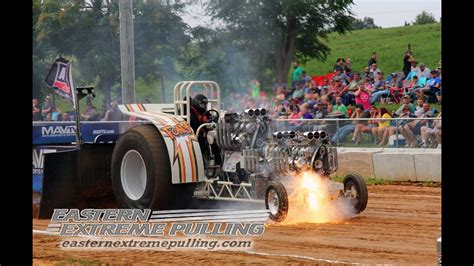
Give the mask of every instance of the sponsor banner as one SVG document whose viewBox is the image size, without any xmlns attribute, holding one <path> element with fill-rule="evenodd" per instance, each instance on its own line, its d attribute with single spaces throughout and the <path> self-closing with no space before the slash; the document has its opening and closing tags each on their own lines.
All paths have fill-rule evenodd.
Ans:
<svg viewBox="0 0 474 266">
<path fill-rule="evenodd" d="M 63 150 L 69 149 L 72 147 L 56 146 L 37 146 L 32 149 L 32 164 L 33 186 L 33 192 L 41 192 L 42 190 L 43 171 L 44 163 L 44 154 L 51 153 Z"/>
<path fill-rule="evenodd" d="M 44 123 L 40 125 L 33 125 L 33 145 L 58 144 L 68 144 L 72 143 L 76 141 L 76 126 L 73 124 L 61 124 L 53 123 L 49 125 Z M 96 142 L 97 137 L 101 135 L 114 135 L 119 134 L 119 123 L 92 123 L 90 124 L 81 124 L 81 136 L 83 141 L 88 143 L 92 143 Z"/>
</svg>

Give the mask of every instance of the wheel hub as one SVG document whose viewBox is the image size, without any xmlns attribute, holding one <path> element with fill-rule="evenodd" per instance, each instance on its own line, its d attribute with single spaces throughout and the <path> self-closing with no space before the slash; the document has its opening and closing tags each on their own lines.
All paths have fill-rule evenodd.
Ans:
<svg viewBox="0 0 474 266">
<path fill-rule="evenodd" d="M 279 200 L 278 195 L 275 190 L 274 188 L 270 189 L 267 196 L 268 196 L 268 205 L 270 212 L 272 215 L 276 215 L 278 213 L 279 207 Z"/>
<path fill-rule="evenodd" d="M 137 200 L 144 194 L 146 186 L 147 173 L 145 164 L 144 160 L 139 152 L 135 150 L 129 150 L 124 156 L 122 160 L 121 167 L 121 179 L 122 187 L 125 193 L 129 198 L 133 200 Z"/>
</svg>

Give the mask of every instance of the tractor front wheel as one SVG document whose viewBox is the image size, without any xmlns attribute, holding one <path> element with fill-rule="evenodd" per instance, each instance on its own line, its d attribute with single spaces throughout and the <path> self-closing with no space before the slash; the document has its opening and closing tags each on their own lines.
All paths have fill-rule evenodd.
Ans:
<svg viewBox="0 0 474 266">
<path fill-rule="evenodd" d="M 288 211 L 289 204 L 288 201 L 288 196 L 286 190 L 281 182 L 276 180 L 270 182 L 267 187 L 265 197 L 265 207 L 269 210 L 270 214 L 270 219 L 276 222 L 281 222 L 286 218 Z"/>
</svg>

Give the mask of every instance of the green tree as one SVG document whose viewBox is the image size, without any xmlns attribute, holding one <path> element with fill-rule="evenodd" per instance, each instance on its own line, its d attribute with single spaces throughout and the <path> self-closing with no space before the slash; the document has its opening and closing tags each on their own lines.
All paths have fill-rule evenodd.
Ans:
<svg viewBox="0 0 474 266">
<path fill-rule="evenodd" d="M 82 85 L 87 84 L 96 85 L 97 94 L 104 96 L 106 102 L 110 102 L 112 93 L 120 94 L 120 61 L 119 16 L 118 1 L 104 0 L 33 0 L 33 91 L 40 91 L 44 86 L 44 79 L 52 63 L 60 55 L 73 61 L 73 68 L 76 85 Z M 149 84 L 157 79 L 157 74 L 168 75 L 171 80 L 176 73 L 175 64 L 190 38 L 185 34 L 188 26 L 183 22 L 179 14 L 183 6 L 178 4 L 163 4 L 159 1 L 133 1 L 134 7 L 134 25 L 136 78 L 146 80 Z"/>
<path fill-rule="evenodd" d="M 256 70 L 257 79 L 265 80 L 272 76 L 287 82 L 288 73 L 292 62 L 296 57 L 303 61 L 313 58 L 324 60 L 331 49 L 321 41 L 327 38 L 327 34 L 332 30 L 343 33 L 350 29 L 353 18 L 350 8 L 354 1 L 350 0 L 331 1 L 323 0 L 305 1 L 285 0 L 250 0 L 246 1 L 211 1 L 206 9 L 214 20 L 223 21 L 225 33 L 229 38 L 226 44 L 231 44 L 239 50 L 248 59 L 250 66 Z"/>
<path fill-rule="evenodd" d="M 76 85 L 97 83 L 97 91 L 102 93 L 105 97 L 106 101 L 110 101 L 111 86 L 120 80 L 120 68 L 118 6 L 117 1 L 103 1 L 99 0 L 89 1 L 72 1 L 46 0 L 33 11 L 39 13 L 37 24 L 33 26 L 39 30 L 34 42 L 34 46 L 49 45 L 50 65 L 56 57 L 61 56 L 72 59 Z M 37 73 L 44 79 L 46 73 Z M 43 57 L 38 53 L 37 57 Z"/>
<path fill-rule="evenodd" d="M 413 21 L 413 25 L 421 25 L 425 24 L 436 23 L 437 22 L 433 14 L 429 13 L 426 11 L 422 11 L 421 13 L 416 16 L 415 21 Z"/>
<path fill-rule="evenodd" d="M 380 26 L 375 25 L 374 20 L 373 18 L 369 17 L 365 17 L 361 20 L 362 19 L 354 19 L 354 21 L 352 23 L 352 27 L 354 30 L 367 29 L 380 28 Z"/>
</svg>

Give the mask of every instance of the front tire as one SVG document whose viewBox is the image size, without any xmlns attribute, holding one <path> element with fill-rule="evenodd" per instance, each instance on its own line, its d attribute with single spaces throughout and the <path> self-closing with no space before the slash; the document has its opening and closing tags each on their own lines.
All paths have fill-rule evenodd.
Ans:
<svg viewBox="0 0 474 266">
<path fill-rule="evenodd" d="M 281 182 L 277 181 L 271 181 L 268 185 L 266 190 L 265 197 L 265 204 L 266 208 L 270 211 L 270 219 L 276 222 L 280 222 L 284 220 L 287 216 L 289 203 L 288 202 L 288 196 L 286 190 Z"/>
<path fill-rule="evenodd" d="M 367 186 L 363 178 L 356 174 L 347 174 L 343 181 L 344 187 L 344 194 L 350 201 L 354 208 L 356 213 L 360 213 L 365 210 L 368 200 L 368 193 Z"/>
<path fill-rule="evenodd" d="M 172 206 L 176 194 L 171 178 L 171 170 L 169 162 L 168 152 L 163 138 L 154 125 L 141 125 L 130 129 L 121 135 L 114 149 L 112 157 L 112 183 L 113 189 L 116 199 L 122 208 L 150 209 L 155 210 L 166 209 Z"/>
</svg>

